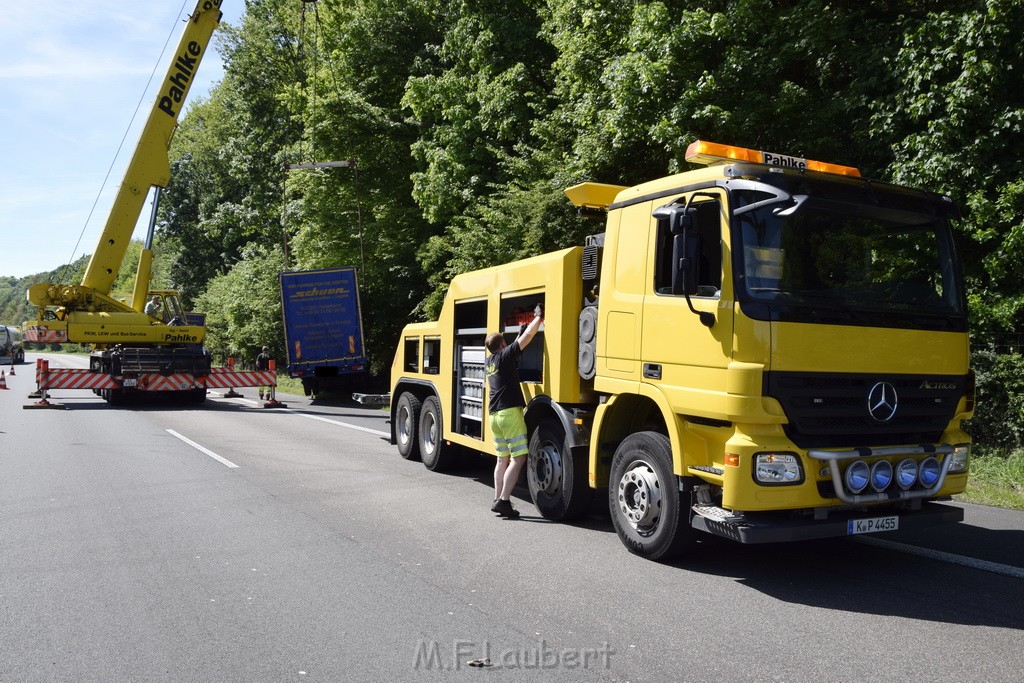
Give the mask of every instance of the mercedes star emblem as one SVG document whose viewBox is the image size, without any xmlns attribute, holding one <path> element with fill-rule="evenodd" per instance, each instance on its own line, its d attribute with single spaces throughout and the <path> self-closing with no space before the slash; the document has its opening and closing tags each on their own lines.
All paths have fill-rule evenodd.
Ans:
<svg viewBox="0 0 1024 683">
<path fill-rule="evenodd" d="M 884 382 L 877 382 L 870 390 L 868 394 L 867 405 L 869 413 L 873 419 L 879 422 L 886 422 L 892 419 L 896 413 L 898 400 L 897 392 L 892 384 Z"/>
</svg>

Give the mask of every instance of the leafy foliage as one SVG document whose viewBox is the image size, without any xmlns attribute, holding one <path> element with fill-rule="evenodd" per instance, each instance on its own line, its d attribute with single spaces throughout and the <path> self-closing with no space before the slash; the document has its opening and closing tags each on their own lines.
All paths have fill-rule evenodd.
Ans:
<svg viewBox="0 0 1024 683">
<path fill-rule="evenodd" d="M 229 356 L 235 358 L 239 365 L 252 364 L 262 345 L 270 346 L 274 357 L 281 358 L 284 354 L 284 340 L 280 329 L 281 305 L 278 284 L 278 274 L 282 256 L 280 248 L 252 244 L 243 249 L 242 258 L 230 271 L 213 279 L 197 300 L 197 307 L 206 313 L 207 336 L 205 345 L 219 362 L 224 363 Z"/>
<path fill-rule="evenodd" d="M 896 156 L 888 170 L 894 180 L 946 193 L 966 204 L 967 215 L 960 225 L 976 337 L 1018 330 L 1024 321 L 1024 268 L 1019 257 L 1024 238 L 1024 160 L 1017 151 L 1024 145 L 1024 91 L 1019 87 L 1024 58 L 1019 48 L 1020 35 L 1024 35 L 1024 6 L 1013 0 L 982 0 L 958 11 L 952 9 L 927 15 L 922 22 L 907 26 L 900 49 L 889 65 L 895 87 L 887 98 L 875 100 L 873 138 L 891 146 Z"/>
<path fill-rule="evenodd" d="M 972 353 L 972 365 L 976 374 L 976 402 L 979 408 L 974 417 L 966 423 L 966 429 L 975 441 L 987 452 L 1021 450 L 1024 446 L 1024 357 L 1018 353 L 1001 354 L 985 349 Z"/>
</svg>

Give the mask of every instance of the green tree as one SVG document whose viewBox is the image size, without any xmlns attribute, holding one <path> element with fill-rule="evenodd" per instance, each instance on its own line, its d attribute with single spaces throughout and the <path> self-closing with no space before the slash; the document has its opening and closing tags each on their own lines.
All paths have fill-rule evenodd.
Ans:
<svg viewBox="0 0 1024 683">
<path fill-rule="evenodd" d="M 294 171 L 288 174 L 286 206 L 282 219 L 292 235 L 290 268 L 305 269 L 353 265 L 358 266 L 368 351 L 375 372 L 383 372 L 389 365 L 399 331 L 429 289 L 416 263 L 416 249 L 438 229 L 425 220 L 413 197 L 412 175 L 417 168 L 410 152 L 419 131 L 402 103 L 406 82 L 421 69 L 437 36 L 432 11 L 427 1 L 365 0 L 358 2 L 322 2 L 316 19 L 306 22 L 305 70 L 308 75 L 302 89 L 301 122 L 305 137 L 291 152 L 293 162 L 355 160 L 357 167 Z"/>
<path fill-rule="evenodd" d="M 901 48 L 888 66 L 895 84 L 892 90 L 874 103 L 874 139 L 891 145 L 895 158 L 888 170 L 894 180 L 948 194 L 966 206 L 968 212 L 960 227 L 975 338 L 984 341 L 1006 332 L 1016 332 L 1024 322 L 1024 267 L 1019 256 L 1024 244 L 1024 159 L 1015 151 L 1024 146 L 1024 95 L 1018 79 L 1024 65 L 1019 43 L 1024 31 L 1024 6 L 1014 0 L 986 0 L 969 3 L 966 9 L 935 12 L 907 30 Z"/>
<path fill-rule="evenodd" d="M 243 364 L 251 364 L 262 345 L 269 346 L 276 357 L 283 357 L 284 342 L 281 330 L 281 306 L 278 282 L 278 273 L 283 256 L 280 247 L 251 244 L 243 249 L 243 257 L 226 273 L 213 278 L 197 300 L 197 310 L 206 314 L 207 328 L 206 346 L 221 364 L 230 356 Z"/>
<path fill-rule="evenodd" d="M 221 26 L 221 42 L 226 62 L 226 73 L 207 101 L 194 103 L 180 125 L 172 146 L 172 182 L 162 206 L 162 232 L 179 248 L 171 268 L 171 277 L 188 304 L 216 274 L 225 272 L 241 257 L 243 248 L 251 242 L 272 243 L 283 239 L 280 220 L 282 164 L 302 129 L 293 118 L 287 93 L 301 77 L 298 47 L 298 4 L 281 0 L 251 0 L 241 27 Z"/>
</svg>

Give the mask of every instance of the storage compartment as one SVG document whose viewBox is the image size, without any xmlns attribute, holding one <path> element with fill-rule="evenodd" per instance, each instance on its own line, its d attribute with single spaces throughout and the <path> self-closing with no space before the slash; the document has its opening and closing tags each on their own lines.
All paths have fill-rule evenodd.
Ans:
<svg viewBox="0 0 1024 683">
<path fill-rule="evenodd" d="M 453 410 L 455 432 L 478 439 L 482 438 L 482 427 L 485 408 L 484 404 L 485 366 L 486 354 L 484 343 L 487 332 L 487 300 L 482 300 L 455 303 L 455 350 Z"/>
<path fill-rule="evenodd" d="M 423 342 L 423 372 L 426 374 L 439 374 L 441 347 L 441 342 L 440 338 L 425 338 Z"/>
<path fill-rule="evenodd" d="M 479 438 L 482 434 L 482 423 L 484 412 L 484 385 L 486 380 L 485 363 L 485 346 L 459 341 L 456 362 L 456 390 L 455 394 L 456 410 L 456 429 L 459 433 Z"/>
<path fill-rule="evenodd" d="M 454 315 L 456 335 L 478 335 L 482 338 L 486 335 L 487 315 L 487 299 L 482 299 L 455 303 Z"/>
<path fill-rule="evenodd" d="M 512 296 L 502 299 L 500 307 L 500 316 L 503 326 L 503 333 L 508 343 L 512 343 L 520 333 L 522 326 L 533 320 L 535 307 L 539 304 L 545 306 L 545 299 L 543 291 L 531 294 Z M 520 362 L 520 381 L 538 383 L 543 380 L 544 347 L 544 325 L 542 324 L 535 337 L 523 352 Z"/>
<path fill-rule="evenodd" d="M 404 340 L 403 367 L 407 372 L 419 372 L 419 348 L 420 342 L 418 338 L 407 338 Z"/>
</svg>

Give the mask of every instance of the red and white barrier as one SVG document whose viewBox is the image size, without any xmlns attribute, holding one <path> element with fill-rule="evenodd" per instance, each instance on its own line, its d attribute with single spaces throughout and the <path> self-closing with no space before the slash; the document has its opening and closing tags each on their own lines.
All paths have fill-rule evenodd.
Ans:
<svg viewBox="0 0 1024 683">
<path fill-rule="evenodd" d="M 25 327 L 24 334 L 24 340 L 29 342 L 52 343 L 63 343 L 68 341 L 66 329 L 51 330 L 47 326 L 41 325 L 31 325 Z"/>
<path fill-rule="evenodd" d="M 190 373 L 178 373 L 167 375 L 156 373 L 142 373 L 135 377 L 119 377 L 84 369 L 50 369 L 47 361 L 41 359 L 36 368 L 36 379 L 39 390 L 116 389 L 126 388 L 138 391 L 169 391 L 190 390 L 198 388 L 220 388 L 266 386 L 276 386 L 275 372 L 269 371 L 236 372 L 225 368 L 214 368 L 208 376 L 196 376 Z"/>
</svg>

